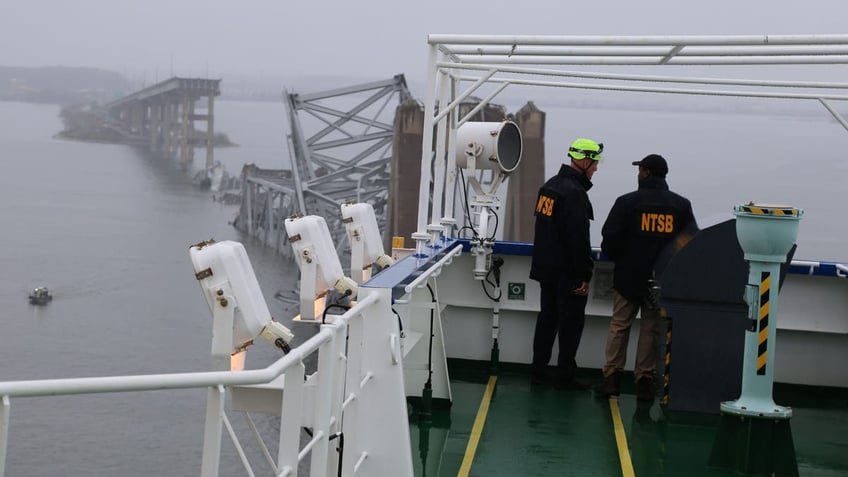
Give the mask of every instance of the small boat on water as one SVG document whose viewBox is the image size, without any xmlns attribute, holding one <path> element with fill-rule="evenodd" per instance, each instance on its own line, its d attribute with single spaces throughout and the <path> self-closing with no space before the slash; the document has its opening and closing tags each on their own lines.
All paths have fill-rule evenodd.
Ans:
<svg viewBox="0 0 848 477">
<path fill-rule="evenodd" d="M 47 287 L 40 286 L 33 289 L 28 298 L 31 305 L 45 305 L 50 302 L 53 298 L 49 291 Z"/>
</svg>

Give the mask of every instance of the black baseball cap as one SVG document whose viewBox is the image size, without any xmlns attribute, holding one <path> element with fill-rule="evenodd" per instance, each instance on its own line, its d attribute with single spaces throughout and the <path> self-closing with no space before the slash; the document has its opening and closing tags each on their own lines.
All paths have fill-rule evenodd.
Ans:
<svg viewBox="0 0 848 477">
<path fill-rule="evenodd" d="M 668 166 L 666 160 L 661 155 L 655 154 L 651 154 L 646 156 L 640 161 L 633 162 L 632 165 L 643 167 L 649 170 L 652 174 L 662 178 L 666 176 L 668 172 Z"/>
</svg>

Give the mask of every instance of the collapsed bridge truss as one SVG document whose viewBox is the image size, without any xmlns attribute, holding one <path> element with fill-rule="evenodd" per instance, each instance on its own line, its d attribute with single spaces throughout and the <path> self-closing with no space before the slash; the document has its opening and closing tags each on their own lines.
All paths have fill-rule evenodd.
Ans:
<svg viewBox="0 0 848 477">
<path fill-rule="evenodd" d="M 268 246 L 290 257 L 292 252 L 285 235 L 284 219 L 296 214 L 325 216 L 338 249 L 345 248 L 346 238 L 340 215 L 340 204 L 346 201 L 368 202 L 374 207 L 381 229 L 385 226 L 392 152 L 393 122 L 396 106 L 412 98 L 403 75 L 399 74 L 388 80 L 374 82 L 309 94 L 284 93 L 290 130 L 287 139 L 291 164 L 290 170 L 262 170 L 253 166 L 246 166 L 242 174 L 242 200 L 236 227 L 242 231 L 260 239 Z"/>
</svg>

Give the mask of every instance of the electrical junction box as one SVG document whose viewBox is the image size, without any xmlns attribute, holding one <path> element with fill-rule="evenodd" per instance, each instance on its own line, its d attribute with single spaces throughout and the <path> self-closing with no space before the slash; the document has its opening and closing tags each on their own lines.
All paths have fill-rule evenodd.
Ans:
<svg viewBox="0 0 848 477">
<path fill-rule="evenodd" d="M 507 287 L 508 295 L 509 300 L 525 300 L 525 283 L 510 282 Z"/>
</svg>

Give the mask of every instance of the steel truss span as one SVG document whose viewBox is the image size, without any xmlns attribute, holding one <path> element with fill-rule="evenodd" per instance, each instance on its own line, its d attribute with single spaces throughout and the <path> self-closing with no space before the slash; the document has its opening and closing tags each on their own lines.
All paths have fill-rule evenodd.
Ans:
<svg viewBox="0 0 848 477">
<path fill-rule="evenodd" d="M 291 253 L 282 225 L 284 219 L 293 215 L 319 215 L 327 218 L 334 241 L 341 249 L 346 242 L 346 235 L 339 216 L 340 204 L 350 200 L 373 204 L 381 230 L 385 228 L 395 107 L 411 98 L 404 76 L 400 74 L 390 79 L 308 94 L 285 92 L 284 96 L 290 128 L 287 138 L 291 174 L 287 177 L 263 174 L 249 175 L 244 178 L 239 228 L 287 255 Z"/>
</svg>

